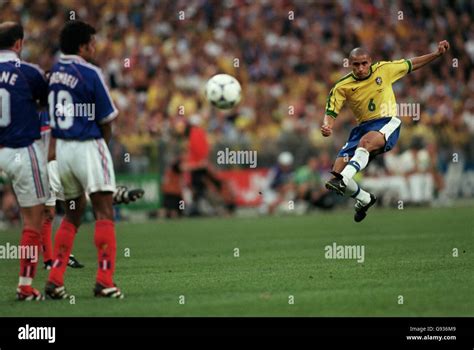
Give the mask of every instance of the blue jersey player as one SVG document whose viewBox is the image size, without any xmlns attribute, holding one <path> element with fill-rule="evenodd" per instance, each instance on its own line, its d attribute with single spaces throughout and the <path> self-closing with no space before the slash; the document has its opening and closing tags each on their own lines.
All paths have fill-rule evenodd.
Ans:
<svg viewBox="0 0 474 350">
<path fill-rule="evenodd" d="M 42 229 L 42 237 L 43 259 L 45 269 L 50 270 L 53 264 L 52 255 L 52 223 L 56 213 L 55 208 L 57 200 L 64 201 L 63 189 L 60 181 L 57 162 L 54 158 L 48 161 L 47 169 L 49 181 L 50 195 L 45 204 L 46 208 L 45 210 L 44 221 Z M 127 204 L 135 201 L 144 195 L 144 190 L 139 188 L 130 190 L 124 186 L 118 186 L 115 191 L 113 197 L 113 201 L 114 205 L 121 204 Z M 48 111 L 40 111 L 41 135 L 41 139 L 37 141 L 44 150 L 44 154 L 49 154 L 49 148 L 51 136 L 50 119 Z M 85 267 L 75 257 L 72 253 L 69 257 L 68 266 L 74 268 L 80 268 Z"/>
<path fill-rule="evenodd" d="M 48 100 L 51 119 L 52 135 L 56 142 L 55 149 L 59 175 L 66 203 L 66 214 L 55 237 L 53 263 L 45 290 L 46 296 L 52 299 L 63 299 L 67 297 L 64 285 L 64 274 L 77 230 L 80 225 L 86 202 L 86 193 L 90 196 L 96 221 L 94 239 L 97 251 L 98 263 L 94 295 L 98 297 L 122 298 L 123 294 L 116 286 L 113 280 L 115 267 L 116 245 L 113 211 L 113 194 L 116 188 L 114 170 L 112 160 L 107 144 L 111 136 L 111 123 L 118 115 L 100 69 L 89 62 L 93 57 L 95 50 L 95 28 L 79 20 L 66 23 L 60 34 L 61 57 L 52 69 L 49 79 L 49 89 Z"/>
<path fill-rule="evenodd" d="M 47 84 L 43 72 L 36 66 L 20 60 L 24 35 L 22 26 L 14 22 L 5 22 L 0 24 L 0 169 L 4 171 L 11 180 L 20 207 L 23 224 L 23 229 L 20 243 L 21 249 L 19 283 L 17 290 L 17 300 L 43 300 L 43 295 L 31 285 L 35 276 L 41 244 L 41 232 L 43 217 L 44 205 L 49 195 L 48 180 L 46 168 L 46 156 L 40 146 L 35 141 L 40 139 L 40 121 L 38 115 L 38 105 L 46 105 L 47 95 Z"/>
</svg>

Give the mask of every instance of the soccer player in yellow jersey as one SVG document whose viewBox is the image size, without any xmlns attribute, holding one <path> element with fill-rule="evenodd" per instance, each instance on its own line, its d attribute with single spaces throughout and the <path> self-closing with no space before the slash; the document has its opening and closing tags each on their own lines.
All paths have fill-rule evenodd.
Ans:
<svg viewBox="0 0 474 350">
<path fill-rule="evenodd" d="M 394 61 L 384 61 L 373 63 L 368 51 L 362 48 L 356 48 L 350 52 L 349 61 L 352 67 L 352 72 L 341 78 L 330 91 L 327 101 L 325 115 L 321 131 L 323 137 L 329 137 L 332 133 L 332 128 L 338 114 L 346 102 L 354 114 L 359 125 L 351 131 L 348 141 L 338 154 L 331 173 L 335 176 L 326 183 L 326 188 L 335 192 L 340 195 L 347 195 L 356 199 L 354 220 L 359 223 L 366 217 L 367 211 L 376 201 L 376 197 L 360 188 L 353 178 L 356 173 L 364 169 L 370 161 L 377 155 L 391 150 L 395 145 L 399 137 L 401 121 L 397 117 L 395 96 L 391 85 L 403 76 L 424 66 L 444 54 L 449 48 L 449 43 L 445 41 L 440 41 L 436 52 L 413 58 Z"/>
</svg>

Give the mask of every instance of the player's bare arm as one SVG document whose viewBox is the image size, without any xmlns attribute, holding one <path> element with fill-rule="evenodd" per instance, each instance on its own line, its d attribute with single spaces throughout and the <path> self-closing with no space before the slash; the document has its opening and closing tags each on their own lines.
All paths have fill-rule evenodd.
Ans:
<svg viewBox="0 0 474 350">
<path fill-rule="evenodd" d="M 326 115 L 324 117 L 323 124 L 321 127 L 321 132 L 324 137 L 328 137 L 331 136 L 334 122 L 334 118 L 330 116 Z"/>
<path fill-rule="evenodd" d="M 412 71 L 414 71 L 426 65 L 439 57 L 443 55 L 448 51 L 450 46 L 448 41 L 444 40 L 440 42 L 439 41 L 437 51 L 422 56 L 411 58 L 412 66 Z"/>
</svg>

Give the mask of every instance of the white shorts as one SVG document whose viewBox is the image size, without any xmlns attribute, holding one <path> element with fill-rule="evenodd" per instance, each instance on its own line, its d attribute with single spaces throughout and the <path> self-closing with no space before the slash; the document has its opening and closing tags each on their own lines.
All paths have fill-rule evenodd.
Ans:
<svg viewBox="0 0 474 350">
<path fill-rule="evenodd" d="M 73 199 L 79 197 L 85 192 L 89 195 L 96 192 L 114 192 L 116 188 L 114 171 L 112 159 L 107 145 L 104 139 L 98 139 L 82 141 L 57 139 L 56 142 L 56 157 L 58 164 L 59 177 L 63 188 L 65 200 Z"/>
<path fill-rule="evenodd" d="M 49 182 L 50 195 L 46 203 L 47 206 L 55 206 L 56 200 L 60 200 L 64 201 L 64 195 L 63 188 L 60 181 L 59 174 L 58 165 L 57 160 L 53 160 L 48 162 L 47 166 Z"/>
<path fill-rule="evenodd" d="M 57 161 L 53 160 L 47 163 L 47 169 L 49 181 L 49 190 L 50 194 L 45 204 L 45 205 L 50 207 L 56 205 L 56 200 L 60 200 L 64 201 L 64 197 L 63 190 L 59 177 Z M 41 132 L 41 139 L 37 140 L 36 142 L 43 151 L 47 159 L 48 153 L 50 144 L 51 134 L 51 130 L 49 129 Z"/>
<path fill-rule="evenodd" d="M 48 177 L 46 165 L 46 158 L 42 149 L 36 142 L 27 147 L 17 148 L 7 148 L 9 147 L 0 148 L 0 169 L 4 171 L 11 180 L 20 207 L 30 207 L 45 203 L 49 196 Z"/>
</svg>

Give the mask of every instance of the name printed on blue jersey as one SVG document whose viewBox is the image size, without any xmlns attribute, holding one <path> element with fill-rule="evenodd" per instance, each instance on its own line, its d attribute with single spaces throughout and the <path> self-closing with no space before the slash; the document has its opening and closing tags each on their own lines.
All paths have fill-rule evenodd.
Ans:
<svg viewBox="0 0 474 350">
<path fill-rule="evenodd" d="M 53 136 L 60 139 L 83 140 L 98 139 L 103 137 L 100 126 L 111 121 L 118 115 L 118 111 L 115 107 L 104 80 L 101 70 L 97 67 L 89 63 L 79 56 L 73 55 L 61 55 L 60 60 L 53 66 L 49 82 L 49 91 L 48 100 L 51 119 L 51 125 Z"/>
</svg>

